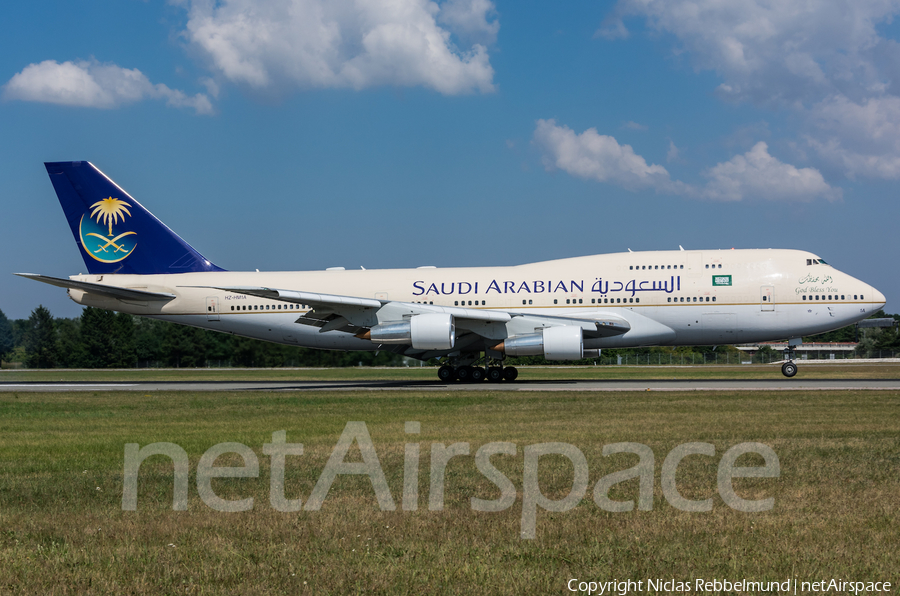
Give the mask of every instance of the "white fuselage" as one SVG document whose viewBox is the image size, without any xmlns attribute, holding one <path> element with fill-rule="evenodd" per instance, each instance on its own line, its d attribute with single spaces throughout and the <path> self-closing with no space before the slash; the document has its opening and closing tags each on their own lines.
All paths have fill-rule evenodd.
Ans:
<svg viewBox="0 0 900 596">
<path fill-rule="evenodd" d="M 795 250 L 762 249 L 754 250 L 666 251 L 621 253 L 572 258 L 507 267 L 397 269 L 393 270 L 336 270 L 301 272 L 212 272 L 163 275 L 78 275 L 70 279 L 176 295 L 170 302 L 145 302 L 108 298 L 71 289 L 68 294 L 80 304 L 130 313 L 269 341 L 316 348 L 347 350 L 374 350 L 379 346 L 344 331 L 325 331 L 295 322 L 309 308 L 304 305 L 265 299 L 214 289 L 218 287 L 265 287 L 411 303 L 421 303 L 528 314 L 578 318 L 607 313 L 629 320 L 633 329 L 619 336 L 585 339 L 584 348 L 629 347 L 645 345 L 714 345 L 796 338 L 835 329 L 864 319 L 884 305 L 885 297 L 873 287 L 823 263 L 813 254 Z M 517 334 L 511 323 L 509 335 Z"/>
</svg>

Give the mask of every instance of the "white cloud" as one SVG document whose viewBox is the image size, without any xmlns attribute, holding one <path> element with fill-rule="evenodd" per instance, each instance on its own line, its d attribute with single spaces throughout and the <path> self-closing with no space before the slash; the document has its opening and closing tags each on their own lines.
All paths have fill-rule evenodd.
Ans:
<svg viewBox="0 0 900 596">
<path fill-rule="evenodd" d="M 438 21 L 443 24 L 462 39 L 472 43 L 478 43 L 486 46 L 495 42 L 499 29 L 499 20 L 488 21 L 488 17 L 496 13 L 493 3 L 489 0 L 446 0 L 440 7 Z"/>
<path fill-rule="evenodd" d="M 670 138 L 669 143 L 669 147 L 667 153 L 667 162 L 671 162 L 679 160 L 680 151 L 675 145 L 673 141 Z"/>
<path fill-rule="evenodd" d="M 627 121 L 622 124 L 622 128 L 633 130 L 638 130 L 643 131 L 648 130 L 648 127 L 633 121 Z"/>
<path fill-rule="evenodd" d="M 846 175 L 894 179 L 900 178 L 900 145 L 894 141 L 900 128 L 900 44 L 880 34 L 880 27 L 900 14 L 900 0 L 821 0 L 814 2 L 773 2 L 769 0 L 743 0 L 735 3 L 717 0 L 620 0 L 611 15 L 604 21 L 596 35 L 612 39 L 627 37 L 626 18 L 642 17 L 650 28 L 673 35 L 677 40 L 676 53 L 685 56 L 697 70 L 714 70 L 722 80 L 716 91 L 722 99 L 751 102 L 779 110 L 793 112 L 795 123 L 806 130 L 807 143 L 821 158 L 843 169 Z"/>
<path fill-rule="evenodd" d="M 722 2 L 718 0 L 620 0 L 614 12 L 598 33 L 610 37 L 611 33 L 625 29 L 622 19 L 631 16 L 644 17 L 651 28 L 675 35 L 697 68 L 715 70 L 724 80 L 719 92 L 735 99 L 747 99 L 761 103 L 815 100 L 824 93 L 842 92 L 852 97 L 858 93 L 869 94 L 884 86 L 877 62 L 885 52 L 897 54 L 891 42 L 878 35 L 877 26 L 890 20 L 900 7 L 900 0 L 823 0 L 816 2 L 772 2 L 768 0 L 746 0 L 739 2 Z"/>
<path fill-rule="evenodd" d="M 643 157 L 635 153 L 630 145 L 620 145 L 614 137 L 597 134 L 596 129 L 591 128 L 578 135 L 571 129 L 565 126 L 557 126 L 555 120 L 538 120 L 533 139 L 535 144 L 543 151 L 543 162 L 548 171 L 557 168 L 577 177 L 612 183 L 631 190 L 651 188 L 661 191 L 676 192 L 675 186 L 665 168 L 659 165 L 648 165 Z"/>
<path fill-rule="evenodd" d="M 768 153 L 768 145 L 764 142 L 759 142 L 747 153 L 735 156 L 730 160 L 716 165 L 704 174 L 710 179 L 706 187 L 699 193 L 702 198 L 721 201 L 738 201 L 744 199 L 761 199 L 779 201 L 810 201 L 820 197 L 829 200 L 841 199 L 842 191 L 827 184 L 819 171 L 813 168 L 799 168 L 780 161 Z"/>
<path fill-rule="evenodd" d="M 188 96 L 181 91 L 172 89 L 163 84 L 152 84 L 146 76 L 137 69 L 127 69 L 111 64 L 102 64 L 96 61 L 60 62 L 48 60 L 37 64 L 30 64 L 10 79 L 3 87 L 3 99 L 49 103 L 79 107 L 112 108 L 146 99 L 164 99 L 169 106 L 193 108 L 199 114 L 210 114 L 213 109 L 208 97 L 202 94 Z"/>
<path fill-rule="evenodd" d="M 798 168 L 770 156 L 766 142 L 759 142 L 748 152 L 716 165 L 704 173 L 709 180 L 703 188 L 671 179 L 669 172 L 661 165 L 649 164 L 628 145 L 620 145 L 614 137 L 599 134 L 593 127 L 578 135 L 569 127 L 557 125 L 553 119 L 537 121 L 533 142 L 542 152 L 542 160 L 547 170 L 559 169 L 579 178 L 614 184 L 630 190 L 651 189 L 661 193 L 718 201 L 763 200 L 794 201 L 809 201 L 819 198 L 834 200 L 841 199 L 842 191 L 829 185 L 818 170 L 811 168 Z M 670 140 L 668 155 L 670 159 L 677 159 L 678 150 Z"/>
<path fill-rule="evenodd" d="M 268 89 L 286 86 L 361 89 L 380 85 L 423 86 L 447 95 L 493 91 L 493 73 L 486 47 L 479 42 L 461 50 L 450 38 L 454 32 L 460 40 L 494 41 L 499 26 L 497 21 L 488 21 L 494 5 L 486 0 L 450 0 L 441 5 L 425 0 L 354 0 L 346 2 L 330 2 L 326 0 L 222 0 L 214 3 L 207 0 L 184 0 L 189 13 L 185 37 L 207 57 L 213 69 L 225 79 L 257 89 Z"/>
<path fill-rule="evenodd" d="M 809 145 L 831 163 L 843 169 L 848 177 L 865 176 L 889 179 L 900 179 L 900 98 L 893 96 L 870 98 L 859 103 L 851 101 L 846 96 L 832 96 L 813 106 L 809 115 L 820 132 L 815 136 L 806 137 Z"/>
</svg>

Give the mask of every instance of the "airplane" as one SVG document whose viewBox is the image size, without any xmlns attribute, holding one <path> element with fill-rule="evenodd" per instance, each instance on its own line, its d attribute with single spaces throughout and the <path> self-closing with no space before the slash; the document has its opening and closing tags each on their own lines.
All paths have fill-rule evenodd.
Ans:
<svg viewBox="0 0 900 596">
<path fill-rule="evenodd" d="M 328 350 L 361 351 L 389 350 L 419 360 L 440 359 L 439 379 L 443 381 L 515 381 L 519 371 L 503 364 L 506 356 L 541 356 L 550 361 L 597 357 L 602 348 L 714 345 L 789 339 L 781 372 L 788 378 L 798 373 L 793 350 L 803 337 L 854 324 L 885 306 L 885 296 L 875 288 L 832 267 L 816 255 L 801 250 L 755 249 L 645 251 L 576 257 L 512 266 L 490 267 L 347 270 L 343 268 L 297 272 L 240 272 L 224 270 L 205 258 L 90 162 L 45 162 L 47 171 L 89 273 L 62 278 L 26 273 L 15 274 L 66 289 L 75 303 L 278 343 Z"/>
</svg>

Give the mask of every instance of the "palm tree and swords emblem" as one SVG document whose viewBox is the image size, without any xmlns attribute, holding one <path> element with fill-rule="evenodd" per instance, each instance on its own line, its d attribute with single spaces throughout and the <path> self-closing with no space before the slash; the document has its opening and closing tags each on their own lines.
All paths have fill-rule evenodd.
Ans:
<svg viewBox="0 0 900 596">
<path fill-rule="evenodd" d="M 126 238 L 137 233 L 132 231 L 114 234 L 113 226 L 118 224 L 120 220 L 124 223 L 126 216 L 131 217 L 131 213 L 128 209 L 132 205 L 112 196 L 90 205 L 91 212 L 86 222 L 84 215 L 80 224 L 82 241 L 88 254 L 97 260 L 109 263 L 120 261 L 128 256 L 136 247 L 136 243 L 129 242 Z M 106 236 L 101 232 L 107 232 Z"/>
</svg>

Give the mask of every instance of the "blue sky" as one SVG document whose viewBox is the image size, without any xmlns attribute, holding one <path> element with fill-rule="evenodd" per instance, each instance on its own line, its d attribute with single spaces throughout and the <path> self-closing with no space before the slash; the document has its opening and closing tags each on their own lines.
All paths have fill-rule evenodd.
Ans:
<svg viewBox="0 0 900 596">
<path fill-rule="evenodd" d="M 5 227 L 1 236 L 0 307 L 10 318 L 22 318 L 41 303 L 57 316 L 77 316 L 81 310 L 58 289 L 14 277 L 17 271 L 64 276 L 85 270 L 42 164 L 59 160 L 90 160 L 216 264 L 227 269 L 301 270 L 326 268 L 506 265 L 594 253 L 660 249 L 801 248 L 880 288 L 892 306 L 900 287 L 888 255 L 896 253 L 897 195 L 900 161 L 900 68 L 896 2 L 722 3 L 711 0 L 658 0 L 562 3 L 467 0 L 383 2 L 259 0 L 98 0 L 87 3 L 53 2 L 13 3 L 0 22 L 0 151 Z"/>
</svg>

